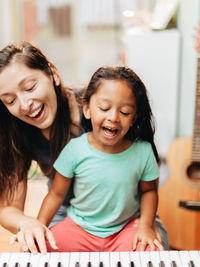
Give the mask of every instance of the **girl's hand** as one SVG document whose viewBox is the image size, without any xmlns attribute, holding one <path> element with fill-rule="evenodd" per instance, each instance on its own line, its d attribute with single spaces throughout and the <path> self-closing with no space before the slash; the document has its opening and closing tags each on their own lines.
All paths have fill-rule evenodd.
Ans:
<svg viewBox="0 0 200 267">
<path fill-rule="evenodd" d="M 146 249 L 147 245 L 149 245 L 151 251 L 155 251 L 157 247 L 160 250 L 164 250 L 164 249 L 161 243 L 161 237 L 158 229 L 156 225 L 156 223 L 153 227 L 153 228 L 147 226 L 143 226 L 139 224 L 139 220 L 138 220 L 134 222 L 134 227 L 137 227 L 133 241 L 133 250 L 137 250 L 136 249 L 138 242 L 141 242 L 140 251 L 144 251 Z"/>
<path fill-rule="evenodd" d="M 36 219 L 31 217 L 26 216 L 20 223 L 21 226 L 19 232 L 16 234 L 11 236 L 10 240 L 10 244 L 14 244 L 15 242 L 19 242 L 20 245 L 23 252 L 27 252 L 29 251 L 34 254 L 35 254 L 40 251 L 43 255 L 47 253 L 46 240 L 48 241 L 52 249 L 57 250 L 58 248 L 56 245 L 56 243 L 52 233 L 46 226 Z"/>
</svg>

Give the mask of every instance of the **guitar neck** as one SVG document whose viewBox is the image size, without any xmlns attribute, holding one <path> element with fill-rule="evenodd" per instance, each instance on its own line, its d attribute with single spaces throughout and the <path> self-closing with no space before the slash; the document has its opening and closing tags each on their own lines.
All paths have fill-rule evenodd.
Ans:
<svg viewBox="0 0 200 267">
<path fill-rule="evenodd" d="M 196 162 L 200 162 L 200 57 L 198 57 L 197 62 L 197 67 L 196 86 L 196 95 L 195 108 L 194 125 L 193 137 L 192 148 L 192 161 Z"/>
</svg>

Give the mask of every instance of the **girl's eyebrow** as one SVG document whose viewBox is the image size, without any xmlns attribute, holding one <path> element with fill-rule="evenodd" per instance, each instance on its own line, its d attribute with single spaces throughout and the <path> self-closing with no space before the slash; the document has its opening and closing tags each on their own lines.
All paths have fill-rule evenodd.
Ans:
<svg viewBox="0 0 200 267">
<path fill-rule="evenodd" d="M 113 102 L 111 100 L 106 98 L 107 97 L 103 98 L 105 97 L 98 99 L 97 102 L 101 102 L 104 101 L 110 103 L 108 102 Z M 135 107 L 135 104 L 124 102 L 122 102 L 122 106 L 126 106 Z"/>
</svg>

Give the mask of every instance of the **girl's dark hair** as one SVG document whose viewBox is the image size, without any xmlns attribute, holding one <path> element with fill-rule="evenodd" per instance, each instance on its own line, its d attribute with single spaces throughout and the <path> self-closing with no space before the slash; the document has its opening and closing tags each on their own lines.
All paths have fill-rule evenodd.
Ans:
<svg viewBox="0 0 200 267">
<path fill-rule="evenodd" d="M 18 119 L 9 112 L 0 99 L 0 195 L 8 191 L 7 199 L 11 198 L 18 183 L 24 179 L 27 179 L 27 175 L 32 159 L 32 146 L 35 144 L 30 144 L 30 136 L 33 136 L 37 128 L 26 123 Z M 0 51 L 0 73 L 7 67 L 12 64 L 17 63 L 23 64 L 29 68 L 40 70 L 49 77 L 53 75 L 50 67 L 50 63 L 40 50 L 39 48 L 27 42 L 23 42 L 18 46 L 13 44 L 7 46 Z M 69 132 L 70 118 L 68 101 L 62 90 L 61 86 L 56 86 L 54 81 L 54 86 L 57 98 L 58 107 L 55 119 L 50 132 L 50 146 L 52 163 L 57 157 L 69 138 Z"/>
<path fill-rule="evenodd" d="M 101 84 L 106 80 L 115 80 L 126 81 L 127 84 L 131 89 L 135 97 L 136 101 L 137 118 L 133 125 L 126 134 L 126 138 L 133 141 L 137 139 L 147 141 L 151 143 L 157 162 L 158 160 L 158 155 L 156 147 L 154 141 L 155 125 L 153 116 L 149 102 L 147 93 L 146 88 L 144 84 L 135 72 L 131 69 L 127 67 L 123 66 L 118 66 L 116 67 L 101 67 L 93 74 L 83 97 L 83 101 L 89 102 L 91 97 L 98 89 Z M 86 119 L 83 115 L 81 124 L 85 131 L 91 131 L 92 127 L 91 120 Z"/>
</svg>

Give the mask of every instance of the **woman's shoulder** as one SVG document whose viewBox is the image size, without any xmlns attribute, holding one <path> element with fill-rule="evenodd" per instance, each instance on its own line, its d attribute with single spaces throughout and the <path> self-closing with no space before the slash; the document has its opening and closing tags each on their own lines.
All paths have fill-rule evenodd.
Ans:
<svg viewBox="0 0 200 267">
<path fill-rule="evenodd" d="M 71 136 L 74 137 L 78 136 L 80 127 L 80 123 L 81 105 L 82 97 L 84 90 L 85 87 L 82 85 L 81 87 L 80 85 L 78 86 L 66 85 L 62 87 L 63 92 L 67 98 L 68 100 L 70 112 L 71 123 L 70 128 Z"/>
</svg>

